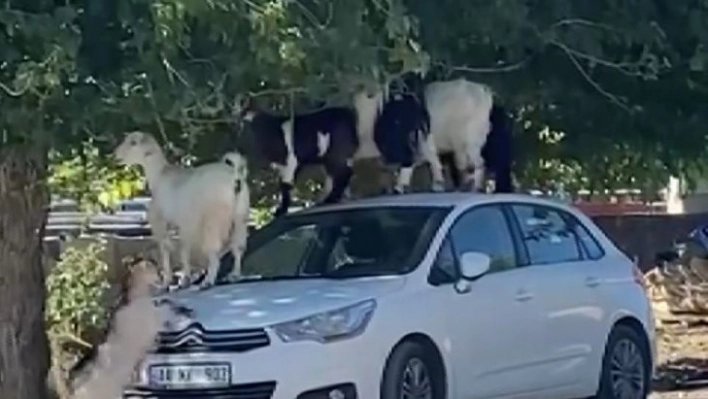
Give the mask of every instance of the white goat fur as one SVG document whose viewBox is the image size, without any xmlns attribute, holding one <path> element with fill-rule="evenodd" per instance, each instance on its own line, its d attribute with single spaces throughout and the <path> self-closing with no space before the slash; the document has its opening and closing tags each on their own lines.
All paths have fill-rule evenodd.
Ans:
<svg viewBox="0 0 708 399">
<path fill-rule="evenodd" d="M 131 272 L 127 304 L 120 308 L 113 317 L 113 323 L 105 342 L 99 347 L 97 356 L 79 376 L 74 384 L 76 389 L 70 399 L 120 398 L 124 389 L 130 382 L 132 373 L 139 362 L 154 343 L 156 336 L 166 320 L 174 316 L 172 308 L 163 306 L 155 306 L 150 290 L 151 285 L 157 280 L 157 275 L 153 268 L 138 264 Z"/>
<path fill-rule="evenodd" d="M 439 157 L 440 153 L 453 153 L 457 169 L 463 173 L 465 183 L 473 179 L 475 191 L 480 191 L 484 182 L 484 163 L 481 152 L 491 128 L 489 117 L 493 104 L 492 91 L 487 85 L 462 79 L 438 81 L 426 85 L 425 90 L 426 106 L 430 115 L 430 137 L 421 143 L 420 152 L 424 161 L 430 164 L 434 191 L 441 191 L 444 186 L 444 177 Z M 384 89 L 376 92 L 362 91 L 355 94 L 354 105 L 358 114 L 358 131 L 360 142 L 360 148 L 356 155 L 357 159 L 372 158 L 380 156 L 373 139 L 375 118 L 383 106 L 385 95 Z M 413 168 L 409 171 L 402 169 L 398 177 L 398 186 L 409 186 Z M 468 174 L 470 170 L 474 170 L 473 175 Z"/>
<path fill-rule="evenodd" d="M 172 281 L 173 273 L 169 257 L 170 241 L 168 226 L 177 226 L 181 247 L 180 253 L 187 283 L 192 275 L 191 253 L 197 252 L 208 259 L 207 274 L 201 286 L 207 287 L 215 283 L 218 271 L 220 256 L 230 248 L 235 258 L 235 263 L 230 277 L 240 277 L 242 255 L 245 250 L 250 203 L 246 162 L 244 157 L 234 152 L 228 153 L 219 161 L 192 168 L 186 168 L 168 163 L 160 146 L 151 134 L 140 132 L 130 132 L 115 150 L 115 157 L 124 165 L 142 165 L 152 196 L 149 212 L 149 219 L 154 236 L 160 248 L 163 283 L 167 285 Z M 184 279 L 179 285 L 184 285 Z"/>
</svg>

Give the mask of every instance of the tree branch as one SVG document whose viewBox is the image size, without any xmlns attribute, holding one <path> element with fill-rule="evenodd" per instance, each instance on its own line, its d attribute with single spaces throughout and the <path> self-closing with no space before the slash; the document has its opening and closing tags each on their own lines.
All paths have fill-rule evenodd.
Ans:
<svg viewBox="0 0 708 399">
<path fill-rule="evenodd" d="M 494 67 L 480 67 L 458 66 L 447 66 L 444 62 L 439 62 L 438 65 L 445 67 L 451 70 L 456 71 L 474 73 L 505 73 L 515 71 L 520 69 L 524 67 L 534 55 L 530 55 L 520 61 L 515 63 L 502 66 Z"/>
<path fill-rule="evenodd" d="M 52 335 L 56 340 L 73 342 L 89 349 L 93 348 L 93 345 L 89 343 L 81 338 L 71 333 L 65 332 L 64 333 L 52 334 Z"/>
<path fill-rule="evenodd" d="M 633 72 L 627 69 L 632 66 L 637 66 L 637 63 L 624 62 L 620 63 L 615 62 L 602 59 L 580 51 L 571 48 L 563 44 L 565 51 L 572 54 L 577 57 L 606 67 L 615 69 L 621 73 L 627 76 L 632 77 L 640 77 L 643 75 L 639 72 Z M 551 41 L 550 43 L 557 46 L 559 42 Z"/>
<path fill-rule="evenodd" d="M 602 88 L 600 84 L 596 82 L 582 66 L 576 57 L 565 44 L 554 40 L 550 40 L 549 43 L 561 49 L 568 57 L 576 68 L 589 84 L 613 103 L 631 114 L 632 110 L 616 96 Z"/>
<path fill-rule="evenodd" d="M 323 23 L 320 22 L 317 16 L 298 0 L 292 0 L 301 10 L 303 14 L 310 22 L 319 29 L 322 30 L 326 29 L 329 24 L 330 24 L 333 17 L 333 6 L 331 2 L 328 2 L 328 15 L 326 21 Z"/>
<path fill-rule="evenodd" d="M 559 27 L 563 26 L 572 25 L 576 25 L 614 32 L 614 33 L 621 34 L 622 32 L 618 29 L 609 25 L 596 22 L 588 20 L 577 18 L 569 18 L 567 19 L 563 19 L 556 22 L 549 26 L 545 31 L 550 31 Z"/>
<path fill-rule="evenodd" d="M 176 76 L 179 81 L 184 84 L 187 88 L 192 89 L 191 85 L 189 83 L 171 64 L 165 57 L 161 57 L 162 62 L 168 73 L 168 76 L 172 76 L 172 75 Z"/>
<path fill-rule="evenodd" d="M 174 154 L 174 147 L 170 141 L 167 136 L 165 127 L 163 122 L 159 114 L 158 107 L 154 97 L 154 91 L 152 85 L 149 80 L 146 79 L 149 100 L 153 109 L 153 117 L 158 127 L 159 132 L 164 141 L 166 147 Z"/>
<path fill-rule="evenodd" d="M 1 82 L 0 83 L 0 89 L 2 89 L 8 96 L 13 97 L 15 98 L 20 97 L 26 93 L 30 88 L 31 84 L 27 83 L 22 89 L 13 89 L 10 87 Z"/>
</svg>

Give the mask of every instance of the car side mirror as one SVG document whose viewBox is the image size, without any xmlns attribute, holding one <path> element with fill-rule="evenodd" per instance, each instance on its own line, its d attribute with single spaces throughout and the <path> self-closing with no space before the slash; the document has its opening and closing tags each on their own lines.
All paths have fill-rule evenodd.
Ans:
<svg viewBox="0 0 708 399">
<path fill-rule="evenodd" d="M 464 252 L 460 259 L 460 272 L 461 276 L 464 280 L 473 281 L 478 279 L 488 272 L 490 269 L 491 263 L 491 259 L 488 255 L 478 252 Z"/>
</svg>

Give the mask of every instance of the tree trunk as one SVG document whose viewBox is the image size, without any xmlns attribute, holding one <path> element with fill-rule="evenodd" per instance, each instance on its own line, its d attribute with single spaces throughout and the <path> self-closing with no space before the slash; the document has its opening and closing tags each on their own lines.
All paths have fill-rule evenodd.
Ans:
<svg viewBox="0 0 708 399">
<path fill-rule="evenodd" d="M 46 290 L 44 273 L 41 261 L 42 242 L 48 199 L 44 177 L 47 165 L 45 153 L 39 149 L 13 146 L 0 149 L 0 399 L 47 399 L 47 375 L 49 363 L 49 352 L 44 317 Z"/>
</svg>

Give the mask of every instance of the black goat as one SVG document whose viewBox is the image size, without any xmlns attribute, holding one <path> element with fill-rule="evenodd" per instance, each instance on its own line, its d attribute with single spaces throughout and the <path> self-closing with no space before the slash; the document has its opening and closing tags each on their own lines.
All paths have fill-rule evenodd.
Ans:
<svg viewBox="0 0 708 399">
<path fill-rule="evenodd" d="M 390 83 L 385 92 L 383 90 L 372 92 L 361 91 L 355 95 L 354 102 L 358 117 L 358 132 L 360 142 L 370 144 L 362 147 L 371 149 L 367 153 L 359 152 L 357 158 L 381 157 L 388 168 L 398 168 L 397 182 L 392 190 L 397 194 L 408 190 L 414 169 L 421 157 L 426 161 L 439 164 L 430 132 L 430 116 L 426 107 L 423 79 L 417 73 L 408 73 L 399 80 Z"/>
<path fill-rule="evenodd" d="M 335 203 L 341 200 L 353 174 L 352 165 L 354 155 L 358 147 L 358 139 L 356 131 L 356 116 L 353 110 L 343 107 L 330 107 L 307 114 L 297 115 L 291 118 L 248 109 L 241 113 L 243 120 L 249 124 L 260 156 L 276 167 L 280 176 L 280 184 L 281 202 L 275 213 L 275 217 L 287 213 L 292 201 L 291 193 L 295 179 L 304 166 L 315 165 L 323 165 L 327 175 L 327 193 L 323 203 Z"/>
</svg>

